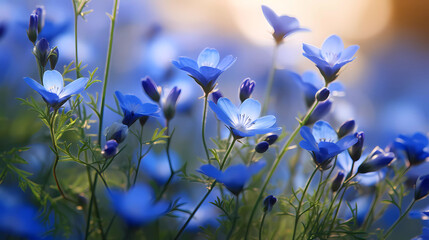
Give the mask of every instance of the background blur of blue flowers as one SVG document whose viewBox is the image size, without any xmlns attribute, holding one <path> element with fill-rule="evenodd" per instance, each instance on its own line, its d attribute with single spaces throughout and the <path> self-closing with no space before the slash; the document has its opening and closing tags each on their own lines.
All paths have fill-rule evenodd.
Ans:
<svg viewBox="0 0 429 240">
<path fill-rule="evenodd" d="M 301 1 L 285 0 L 258 1 L 254 0 L 219 0 L 215 1 L 185 0 L 156 1 L 144 0 L 123 0 L 120 7 L 115 35 L 110 80 L 107 92 L 107 105 L 115 106 L 113 96 L 115 91 L 138 96 L 144 102 L 151 102 L 142 89 L 140 80 L 148 74 L 158 85 L 171 86 L 166 92 L 177 85 L 181 90 L 173 125 L 177 126 L 172 147 L 175 153 L 175 162 L 185 162 L 187 158 L 197 155 L 202 156 L 202 143 L 195 140 L 201 133 L 193 127 L 201 122 L 202 100 L 197 100 L 203 93 L 191 78 L 170 63 L 183 55 L 195 59 L 206 46 L 216 48 L 223 58 L 225 53 L 238 58 L 235 64 L 220 76 L 218 83 L 224 97 L 229 98 L 235 105 L 239 105 L 238 89 L 242 80 L 249 77 L 257 83 L 252 97 L 262 100 L 269 68 L 271 63 L 273 39 L 270 35 L 272 29 L 263 16 L 260 4 L 271 6 L 279 15 L 285 14 L 298 18 L 301 26 L 312 30 L 291 35 L 280 48 L 277 61 L 279 70 L 274 83 L 273 98 L 268 114 L 276 113 L 278 126 L 291 128 L 295 123 L 296 112 L 305 113 L 304 91 L 296 91 L 302 87 L 292 71 L 300 75 L 315 66 L 301 54 L 302 42 L 320 47 L 325 39 L 332 34 L 340 35 L 346 47 L 355 44 L 360 46 L 352 67 L 344 66 L 339 79 L 344 85 L 344 97 L 336 97 L 332 113 L 328 118 L 335 129 L 347 119 L 355 119 L 359 129 L 365 132 L 367 149 L 390 144 L 398 134 L 411 135 L 415 132 L 427 133 L 429 129 L 429 101 L 428 97 L 429 81 L 429 29 L 427 25 L 429 1 L 371 0 L 305 0 Z M 20 105 L 16 99 L 37 95 L 23 82 L 24 75 L 36 79 L 38 75 L 34 57 L 31 53 L 32 46 L 27 37 L 28 17 L 37 5 L 44 5 L 47 13 L 45 26 L 40 35 L 48 40 L 51 46 L 58 46 L 60 54 L 57 70 L 74 60 L 73 10 L 71 1 L 14 0 L 0 2 L 0 150 L 4 151 L 13 147 L 33 145 L 31 158 L 28 172 L 43 172 L 43 166 L 51 153 L 43 146 L 34 145 L 49 138 L 41 129 L 42 123 L 35 120 L 37 116 Z M 94 12 L 86 16 L 86 22 L 79 20 L 79 57 L 87 67 L 84 72 L 100 67 L 96 74 L 101 78 L 105 61 L 109 23 L 105 12 L 111 12 L 111 1 L 94 1 L 88 4 Z M 142 166 L 156 182 L 165 182 L 165 175 L 155 164 Z M 120 116 L 107 109 L 103 129 L 115 122 L 121 122 Z M 208 111 L 208 124 L 216 124 L 215 115 Z M 102 90 L 99 82 L 88 90 L 93 93 Z M 216 128 L 207 128 L 207 135 L 215 135 Z M 410 226 L 411 232 L 420 232 L 419 227 Z M 183 145 L 189 139 L 195 145 Z M 423 163 L 422 168 L 429 169 L 429 163 Z M 194 198 L 195 191 L 184 198 Z M 149 123 L 158 126 L 159 122 L 153 121 Z M 406 233 L 401 233 L 405 237 L 413 237 Z M 402 223 L 410 225 L 411 219 Z M 421 208 L 428 204 L 421 202 Z M 155 154 L 154 158 L 164 158 Z"/>
</svg>

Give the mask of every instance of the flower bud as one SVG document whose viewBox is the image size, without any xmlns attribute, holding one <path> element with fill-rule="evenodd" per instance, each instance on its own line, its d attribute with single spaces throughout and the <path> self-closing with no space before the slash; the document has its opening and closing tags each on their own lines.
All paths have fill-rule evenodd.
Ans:
<svg viewBox="0 0 429 240">
<path fill-rule="evenodd" d="M 149 116 L 143 116 L 139 118 L 139 121 L 142 128 L 146 123 L 149 118 Z"/>
<path fill-rule="evenodd" d="M 266 152 L 269 148 L 269 143 L 265 141 L 263 141 L 259 143 L 255 146 L 255 151 L 258 153 L 262 153 Z"/>
<path fill-rule="evenodd" d="M 212 100 L 216 105 L 217 103 L 217 102 L 222 96 L 223 98 L 223 96 L 220 91 L 216 91 L 211 93 L 212 99 Z"/>
<path fill-rule="evenodd" d="M 382 148 L 376 147 L 369 156 L 367 161 L 363 162 L 359 167 L 358 169 L 358 173 L 363 173 L 374 172 L 379 170 L 382 168 L 387 166 L 394 160 L 395 156 L 393 153 L 389 152 L 385 152 L 381 149 Z"/>
<path fill-rule="evenodd" d="M 29 39 L 34 45 L 37 40 L 38 32 L 38 16 L 34 13 L 30 14 L 29 27 L 27 31 L 27 35 Z"/>
<path fill-rule="evenodd" d="M 36 42 L 36 43 L 33 49 L 33 53 L 36 57 L 39 63 L 42 67 L 45 67 L 48 61 L 48 58 L 50 53 L 50 49 L 48 41 L 44 38 L 43 38 Z"/>
<path fill-rule="evenodd" d="M 156 84 L 151 78 L 147 76 L 148 77 L 143 78 L 141 82 L 142 84 L 143 89 L 145 92 L 153 101 L 158 102 L 159 102 L 160 98 L 160 89 Z"/>
<path fill-rule="evenodd" d="M 163 104 L 163 109 L 164 115 L 167 120 L 171 120 L 174 117 L 175 113 L 177 100 L 181 92 L 181 89 L 179 89 L 176 87 L 175 87 L 170 91 L 169 95 L 168 95 L 164 105 Z"/>
<path fill-rule="evenodd" d="M 358 161 L 361 157 L 363 149 L 364 139 L 364 134 L 363 132 L 359 132 L 354 135 L 357 137 L 358 141 L 352 146 L 348 149 L 349 154 L 353 161 Z"/>
<path fill-rule="evenodd" d="M 45 11 L 43 6 L 41 6 L 37 8 L 33 11 L 33 14 L 36 14 L 38 19 L 37 24 L 38 33 L 40 33 L 42 30 L 45 24 Z"/>
<path fill-rule="evenodd" d="M 278 139 L 278 135 L 276 134 L 270 134 L 266 136 L 263 141 L 265 141 L 269 143 L 269 145 L 270 145 L 274 144 L 277 140 Z"/>
<path fill-rule="evenodd" d="M 56 68 L 55 67 L 58 61 L 59 57 L 59 52 L 57 47 L 55 48 L 54 48 L 51 52 L 49 56 L 49 60 L 50 64 L 52 70 Z"/>
<path fill-rule="evenodd" d="M 345 176 L 343 171 L 339 171 L 337 175 L 334 179 L 332 183 L 331 188 L 332 192 L 336 192 L 340 187 L 343 182 Z"/>
<path fill-rule="evenodd" d="M 243 102 L 250 97 L 253 92 L 255 85 L 255 81 L 254 81 L 249 78 L 245 78 L 247 79 L 244 79 L 239 89 L 239 97 L 241 101 L 242 102 Z"/>
<path fill-rule="evenodd" d="M 107 159 L 108 158 L 110 158 L 114 156 L 118 153 L 118 142 L 115 140 L 108 140 L 105 145 L 101 153 L 102 153 L 103 157 Z"/>
<path fill-rule="evenodd" d="M 316 122 L 322 118 L 330 112 L 332 107 L 332 101 L 329 100 L 319 103 L 313 112 L 310 116 L 306 124 L 306 125 L 310 125 Z"/>
<path fill-rule="evenodd" d="M 116 122 L 106 129 L 106 139 L 109 140 L 114 140 L 118 143 L 119 143 L 123 142 L 126 138 L 128 134 L 128 126 L 121 123 Z"/>
<path fill-rule="evenodd" d="M 330 92 L 328 88 L 324 87 L 318 91 L 315 96 L 317 100 L 317 101 L 322 102 L 328 99 L 328 98 L 330 94 Z"/>
<path fill-rule="evenodd" d="M 354 120 L 349 120 L 345 122 L 340 126 L 340 127 L 338 131 L 338 137 L 341 138 L 355 131 L 355 129 L 356 125 Z"/>
<path fill-rule="evenodd" d="M 429 193 L 429 175 L 423 175 L 418 178 L 416 182 L 415 193 L 414 198 L 415 200 L 419 200 L 426 197 Z"/>
<path fill-rule="evenodd" d="M 273 207 L 277 201 L 277 197 L 276 199 L 273 195 L 270 195 L 266 197 L 263 202 L 264 206 L 264 212 L 271 212 L 271 211 Z"/>
</svg>

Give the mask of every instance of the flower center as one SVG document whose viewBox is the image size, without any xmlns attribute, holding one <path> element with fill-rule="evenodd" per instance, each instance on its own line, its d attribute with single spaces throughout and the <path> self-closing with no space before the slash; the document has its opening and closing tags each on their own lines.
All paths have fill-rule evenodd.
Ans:
<svg viewBox="0 0 429 240">
<path fill-rule="evenodd" d="M 341 53 L 325 52 L 324 52 L 323 56 L 326 62 L 332 67 L 336 64 L 341 54 Z"/>
<path fill-rule="evenodd" d="M 235 123 L 235 129 L 239 130 L 240 131 L 245 131 L 253 125 L 253 123 L 252 119 L 248 116 L 244 114 L 239 114 L 237 123 Z"/>
<path fill-rule="evenodd" d="M 52 86 L 47 90 L 52 93 L 59 94 L 61 90 L 60 87 L 56 86 Z"/>
</svg>

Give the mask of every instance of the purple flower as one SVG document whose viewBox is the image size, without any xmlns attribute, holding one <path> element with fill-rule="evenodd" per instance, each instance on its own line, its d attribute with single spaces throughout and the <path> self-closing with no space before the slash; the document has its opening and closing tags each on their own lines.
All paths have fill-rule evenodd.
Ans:
<svg viewBox="0 0 429 240">
<path fill-rule="evenodd" d="M 172 61 L 173 65 L 182 70 L 188 73 L 202 88 L 205 93 L 208 94 L 214 89 L 217 78 L 233 64 L 237 59 L 231 55 L 227 56 L 220 61 L 219 53 L 216 49 L 210 48 L 205 48 L 199 55 L 198 60 L 196 61 L 187 57 L 180 57 L 178 61 Z"/>
<path fill-rule="evenodd" d="M 318 68 L 325 79 L 326 85 L 333 81 L 338 77 L 338 73 L 341 68 L 346 64 L 354 60 L 355 59 L 354 55 L 359 48 L 359 46 L 355 45 L 350 46 L 344 50 L 344 45 L 342 40 L 338 35 L 333 35 L 328 37 L 323 44 L 321 49 L 307 44 L 303 44 L 303 48 L 304 52 L 303 55 L 315 63 Z"/>
<path fill-rule="evenodd" d="M 268 7 L 263 5 L 262 8 L 263 13 L 266 19 L 273 28 L 274 30 L 273 34 L 272 34 L 277 44 L 280 44 L 283 40 L 286 37 L 292 34 L 293 33 L 300 31 L 309 31 L 309 29 L 300 27 L 299 22 L 296 18 L 287 16 L 286 15 L 278 16 L 277 15 L 273 10 Z"/>
</svg>

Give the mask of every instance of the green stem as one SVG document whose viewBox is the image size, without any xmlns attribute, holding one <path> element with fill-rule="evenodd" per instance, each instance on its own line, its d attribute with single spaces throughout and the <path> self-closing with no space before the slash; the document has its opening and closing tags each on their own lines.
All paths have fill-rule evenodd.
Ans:
<svg viewBox="0 0 429 240">
<path fill-rule="evenodd" d="M 272 65 L 269 74 L 268 78 L 266 91 L 264 97 L 264 102 L 263 107 L 261 113 L 262 117 L 266 113 L 269 103 L 272 89 L 272 85 L 273 85 L 276 68 L 276 61 L 278 53 L 279 44 L 276 44 L 274 48 L 273 54 Z"/>
<path fill-rule="evenodd" d="M 308 180 L 306 184 L 300 200 L 299 199 L 298 207 L 296 211 L 295 218 L 293 234 L 292 239 L 293 240 L 295 239 L 296 231 L 298 223 L 300 216 L 300 210 L 307 191 L 312 180 L 316 173 L 318 169 L 319 168 L 315 168 L 315 169 Z"/>
<path fill-rule="evenodd" d="M 72 0 L 72 3 L 74 11 L 74 24 L 75 42 L 75 63 L 77 79 L 81 77 L 80 70 L 80 66 L 78 58 L 78 30 L 77 32 L 78 24 L 78 14 L 76 6 L 75 0 Z"/>
<path fill-rule="evenodd" d="M 38 68 L 39 76 L 40 78 L 42 86 L 43 84 L 43 76 L 45 67 L 44 67 L 41 65 L 40 64 L 38 59 L 37 58 L 36 56 L 36 61 Z"/>
<path fill-rule="evenodd" d="M 102 129 L 103 123 L 104 109 L 108 78 L 109 74 L 110 65 L 113 42 L 114 31 L 117 13 L 118 11 L 118 6 L 119 0 L 115 0 L 114 2 L 114 6 L 112 11 L 111 20 L 111 25 L 110 32 L 108 49 L 105 68 L 103 86 L 102 98 L 99 113 L 100 113 L 99 118 L 99 126 L 98 133 L 99 131 L 98 139 L 98 143 L 101 144 Z"/>
<path fill-rule="evenodd" d="M 53 167 L 53 174 L 55 182 L 59 191 L 59 192 L 64 199 L 68 200 L 68 198 L 67 198 L 62 190 L 57 177 L 56 172 L 56 168 L 58 164 L 59 160 L 59 155 L 56 140 L 54 125 L 55 125 L 55 120 L 57 115 L 58 109 L 54 110 L 53 114 L 51 118 L 50 125 L 50 132 L 52 143 L 53 148 L 55 156 L 55 159 Z"/>
<path fill-rule="evenodd" d="M 262 197 L 266 188 L 278 165 L 285 154 L 289 149 L 290 144 L 292 143 L 302 126 L 304 126 L 308 120 L 310 116 L 318 104 L 320 102 L 316 101 L 315 101 L 312 106 L 308 111 L 294 131 L 292 133 L 283 147 L 282 150 L 275 160 L 273 165 L 270 170 L 265 180 L 258 197 L 253 207 L 247 226 L 245 235 L 245 239 L 248 239 L 247 238 L 252 220 L 257 208 L 259 203 L 262 199 Z"/>
<path fill-rule="evenodd" d="M 227 239 L 229 240 L 231 238 L 232 234 L 234 231 L 236 224 L 237 219 L 238 217 L 239 201 L 239 195 L 237 195 L 236 198 L 236 202 L 235 206 L 234 217 L 231 228 L 228 234 Z"/>
<path fill-rule="evenodd" d="M 217 181 L 214 181 L 211 185 L 209 189 L 202 199 L 200 201 L 188 218 L 184 225 L 181 228 L 177 234 L 174 239 L 176 240 L 179 239 L 179 238 L 189 223 L 200 207 L 209 195 L 216 185 Z M 228 148 L 228 149 L 222 161 L 220 168 L 220 170 L 222 170 L 231 151 L 236 141 L 236 139 L 233 139 L 233 140 Z"/>
<path fill-rule="evenodd" d="M 388 230 L 386 234 L 384 235 L 383 239 L 386 239 L 390 234 L 396 226 L 408 213 L 412 208 L 413 206 L 416 202 L 416 200 L 414 199 L 403 214 L 402 214 Z"/>
<path fill-rule="evenodd" d="M 211 162 L 210 159 L 209 153 L 205 139 L 205 128 L 206 122 L 207 110 L 208 98 L 208 94 L 205 94 L 204 97 L 204 108 L 203 112 L 202 127 L 202 140 L 204 148 L 208 162 L 209 163 Z"/>
<path fill-rule="evenodd" d="M 265 219 L 266 215 L 267 212 L 264 212 L 260 225 L 259 232 L 259 240 L 262 240 L 262 232 Z"/>
<path fill-rule="evenodd" d="M 139 148 L 139 157 L 137 167 L 134 178 L 133 183 L 134 186 L 135 184 L 137 179 L 140 166 L 142 158 L 143 158 L 142 151 L 143 146 L 142 142 L 143 132 L 143 126 L 141 126 L 140 134 L 139 145 L 140 145 Z"/>
<path fill-rule="evenodd" d="M 175 172 L 173 168 L 172 161 L 170 155 L 170 146 L 172 135 L 173 134 L 169 135 L 169 121 L 167 121 L 166 127 L 167 125 L 166 135 L 169 136 L 167 140 L 166 148 L 166 152 L 170 170 L 170 176 L 166 183 L 165 182 L 164 186 L 159 195 L 157 198 L 157 200 L 161 199 L 163 194 L 164 194 L 173 178 L 175 174 Z"/>
</svg>

